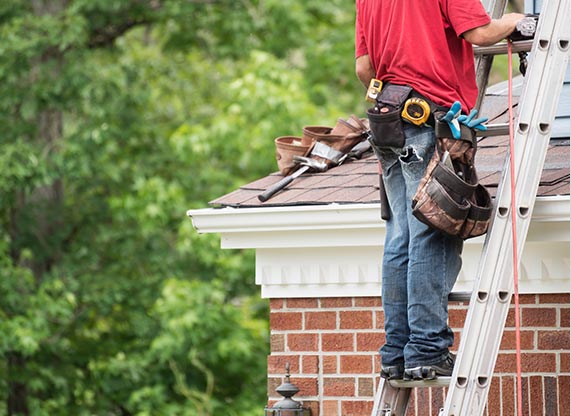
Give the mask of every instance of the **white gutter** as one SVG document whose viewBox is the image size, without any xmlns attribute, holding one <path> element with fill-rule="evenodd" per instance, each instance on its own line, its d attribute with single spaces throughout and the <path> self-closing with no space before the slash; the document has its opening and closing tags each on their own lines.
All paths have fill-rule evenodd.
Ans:
<svg viewBox="0 0 571 416">
<path fill-rule="evenodd" d="M 186 211 L 191 218 L 195 229 L 200 233 L 218 233 L 269 232 L 309 230 L 339 230 L 343 229 L 384 228 L 384 224 L 380 217 L 380 209 L 379 204 L 331 204 L 327 205 L 303 206 L 289 206 L 258 208 L 211 208 Z M 570 196 L 556 196 L 554 197 L 537 197 L 532 217 L 532 222 L 569 222 L 570 216 Z"/>
</svg>

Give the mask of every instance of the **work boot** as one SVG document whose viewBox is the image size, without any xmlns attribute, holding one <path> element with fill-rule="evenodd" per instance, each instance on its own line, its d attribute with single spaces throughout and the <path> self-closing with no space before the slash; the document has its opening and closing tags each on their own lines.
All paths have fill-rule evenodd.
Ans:
<svg viewBox="0 0 571 416">
<path fill-rule="evenodd" d="M 380 376 L 388 380 L 403 379 L 403 375 L 405 370 L 403 364 L 398 364 L 400 365 L 388 366 L 381 366 L 381 371 Z"/>
<path fill-rule="evenodd" d="M 412 380 L 432 380 L 439 376 L 451 376 L 452 374 L 455 362 L 455 355 L 451 353 L 448 353 L 444 360 L 428 366 L 420 366 L 412 368 L 408 368 L 404 370 L 403 380 L 409 381 Z"/>
</svg>

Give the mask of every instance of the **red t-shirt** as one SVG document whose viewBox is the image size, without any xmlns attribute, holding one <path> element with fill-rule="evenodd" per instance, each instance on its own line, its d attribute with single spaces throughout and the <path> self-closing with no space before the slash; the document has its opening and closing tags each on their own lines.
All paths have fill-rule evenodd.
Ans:
<svg viewBox="0 0 571 416">
<path fill-rule="evenodd" d="M 475 104 L 478 92 L 475 77 L 474 58 L 472 45 L 460 37 L 462 33 L 490 22 L 490 18 L 479 0 L 356 0 L 357 15 L 356 22 L 356 57 L 368 54 L 376 74 L 376 78 L 386 82 L 411 85 L 417 92 L 426 96 L 439 105 L 449 106 L 456 100 L 460 101 L 465 111 L 472 109 Z"/>
</svg>

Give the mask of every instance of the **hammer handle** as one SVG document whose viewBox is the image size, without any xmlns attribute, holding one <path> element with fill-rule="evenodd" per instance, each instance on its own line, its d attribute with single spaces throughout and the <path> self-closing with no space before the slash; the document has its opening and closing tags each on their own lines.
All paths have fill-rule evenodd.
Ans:
<svg viewBox="0 0 571 416">
<path fill-rule="evenodd" d="M 381 212 L 381 219 L 387 221 L 391 219 L 390 207 L 384 184 L 382 171 L 382 167 L 380 161 L 378 161 L 379 181 L 380 196 Z"/>
<path fill-rule="evenodd" d="M 381 218 L 386 221 L 390 220 L 391 217 L 390 208 L 389 204 L 388 199 L 384 185 L 382 174 L 379 176 L 380 180 L 380 194 L 381 214 Z"/>
<path fill-rule="evenodd" d="M 274 184 L 262 193 L 258 195 L 258 198 L 261 202 L 265 202 L 273 196 L 274 194 L 288 186 L 293 180 L 302 174 L 309 169 L 309 166 L 303 166 L 291 175 L 285 177 L 278 182 Z"/>
</svg>

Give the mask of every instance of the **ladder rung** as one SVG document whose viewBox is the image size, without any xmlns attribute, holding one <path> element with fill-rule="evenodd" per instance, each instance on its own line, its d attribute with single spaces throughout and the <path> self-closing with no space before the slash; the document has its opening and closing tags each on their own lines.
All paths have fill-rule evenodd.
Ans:
<svg viewBox="0 0 571 416">
<path fill-rule="evenodd" d="M 490 124 L 486 125 L 487 130 L 483 131 L 477 130 L 476 132 L 476 136 L 481 137 L 504 136 L 509 134 L 509 125 L 506 123 L 502 123 L 500 124 Z"/>
<path fill-rule="evenodd" d="M 448 387 L 451 381 L 451 377 L 437 377 L 436 379 L 430 380 L 414 380 L 410 381 L 398 380 L 388 380 L 390 386 L 396 388 L 405 388 L 428 387 L 426 388 L 435 387 Z"/>
<path fill-rule="evenodd" d="M 455 301 L 462 302 L 469 302 L 471 298 L 471 292 L 454 292 L 449 294 L 448 299 L 449 302 Z"/>
<path fill-rule="evenodd" d="M 499 43 L 494 45 L 488 46 L 478 46 L 474 47 L 474 55 L 490 55 L 507 54 L 507 43 Z M 533 39 L 530 40 L 516 41 L 512 43 L 512 52 L 528 52 L 531 50 L 533 43 Z"/>
</svg>

